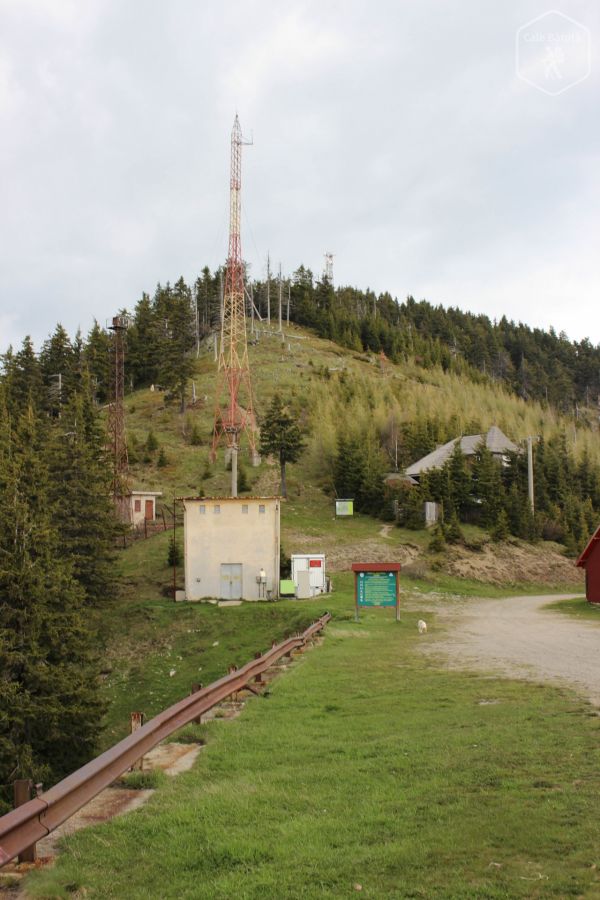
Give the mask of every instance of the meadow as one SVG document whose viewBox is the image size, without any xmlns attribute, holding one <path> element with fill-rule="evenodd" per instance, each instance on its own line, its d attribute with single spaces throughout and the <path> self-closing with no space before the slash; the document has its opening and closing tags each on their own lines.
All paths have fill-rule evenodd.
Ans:
<svg viewBox="0 0 600 900">
<path fill-rule="evenodd" d="M 427 594 L 404 585 L 402 621 L 395 623 L 391 611 L 371 610 L 354 623 L 350 576 L 340 575 L 335 595 L 309 602 L 277 604 L 281 615 L 316 617 L 328 606 L 334 615 L 323 640 L 271 683 L 267 696 L 250 699 L 239 718 L 201 726 L 206 745 L 192 771 L 162 783 L 145 808 L 67 839 L 56 867 L 32 874 L 26 888 L 32 897 L 163 898 L 214 898 L 407 897 L 474 898 L 599 896 L 597 798 L 600 785 L 598 742 L 600 722 L 595 709 L 569 690 L 470 673 L 448 671 L 441 659 L 420 653 L 421 641 L 434 640 L 438 624 Z M 241 637 L 256 606 L 218 611 Z M 415 622 L 426 617 L 430 634 L 419 638 Z M 205 623 L 216 611 L 198 607 L 198 615 Z"/>
</svg>

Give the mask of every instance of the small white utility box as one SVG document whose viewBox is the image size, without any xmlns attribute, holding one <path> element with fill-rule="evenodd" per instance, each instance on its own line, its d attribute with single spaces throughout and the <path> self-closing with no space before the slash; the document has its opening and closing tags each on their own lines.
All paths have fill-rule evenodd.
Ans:
<svg viewBox="0 0 600 900">
<path fill-rule="evenodd" d="M 296 595 L 298 599 L 307 599 L 327 591 L 327 584 L 325 568 L 325 554 L 292 554 L 291 559 L 291 577 L 296 587 Z"/>
</svg>

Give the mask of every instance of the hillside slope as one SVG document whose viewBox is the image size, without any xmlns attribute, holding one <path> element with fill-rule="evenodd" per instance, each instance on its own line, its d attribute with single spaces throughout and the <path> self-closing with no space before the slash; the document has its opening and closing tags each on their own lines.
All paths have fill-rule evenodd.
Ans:
<svg viewBox="0 0 600 900">
<path fill-rule="evenodd" d="M 430 561 L 426 532 L 404 530 L 364 515 L 344 522 L 334 518 L 332 469 L 338 436 L 368 421 L 383 433 L 391 421 L 398 427 L 418 419 L 437 419 L 445 428 L 461 431 L 476 427 L 484 430 L 495 423 L 517 442 L 534 432 L 547 440 L 562 432 L 575 455 L 587 454 L 591 460 L 600 462 L 600 444 L 597 433 L 563 418 L 537 403 L 527 403 L 497 386 L 479 384 L 438 369 L 425 371 L 411 364 L 395 365 L 380 356 L 354 353 L 293 326 L 282 343 L 279 337 L 263 334 L 249 346 L 258 420 L 277 391 L 289 400 L 308 435 L 306 450 L 299 462 L 289 468 L 289 498 L 281 513 L 284 552 L 321 551 L 327 554 L 331 571 L 342 570 L 359 556 L 376 560 L 392 556 L 407 566 L 420 557 Z M 214 405 L 215 365 L 212 347 L 207 342 L 195 364 L 195 401 L 183 415 L 160 389 L 132 392 L 125 401 L 132 476 L 136 486 L 162 491 L 167 520 L 172 514 L 173 498 L 192 494 L 221 495 L 229 492 L 229 476 L 221 453 L 213 466 L 209 458 Z M 579 577 L 560 549 L 550 544 L 526 545 L 516 541 L 503 545 L 501 553 L 484 546 L 486 538 L 480 529 L 466 526 L 467 546 L 434 559 L 437 568 L 452 574 L 495 582 L 535 581 L 550 584 L 578 583 Z M 278 468 L 266 460 L 254 470 L 243 453 L 241 461 L 251 493 L 270 494 L 278 492 Z"/>
</svg>

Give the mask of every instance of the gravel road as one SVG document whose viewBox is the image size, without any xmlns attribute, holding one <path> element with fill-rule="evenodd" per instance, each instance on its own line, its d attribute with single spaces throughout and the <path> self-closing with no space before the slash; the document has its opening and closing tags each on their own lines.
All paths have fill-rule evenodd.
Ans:
<svg viewBox="0 0 600 900">
<path fill-rule="evenodd" d="M 448 628 L 439 638 L 431 630 L 425 652 L 445 655 L 450 667 L 493 671 L 514 677 L 565 684 L 577 689 L 596 705 L 600 706 L 600 626 L 594 622 L 576 619 L 564 614 L 543 608 L 548 604 L 574 595 L 510 597 L 497 600 L 470 600 L 455 604 L 437 606 L 436 615 Z"/>
</svg>

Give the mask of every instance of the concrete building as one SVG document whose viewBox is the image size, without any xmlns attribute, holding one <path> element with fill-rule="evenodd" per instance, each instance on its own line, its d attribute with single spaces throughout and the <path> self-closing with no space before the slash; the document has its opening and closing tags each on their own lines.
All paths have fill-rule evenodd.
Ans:
<svg viewBox="0 0 600 900">
<path fill-rule="evenodd" d="M 162 492 L 140 491 L 132 491 L 130 496 L 131 522 L 134 527 L 143 525 L 144 521 L 154 521 L 156 518 L 156 498 L 162 496 Z"/>
<path fill-rule="evenodd" d="M 280 497 L 224 497 L 220 498 L 183 498 L 184 514 L 184 551 L 186 600 L 193 601 L 208 599 L 235 600 L 242 599 L 252 601 L 277 598 L 280 575 Z"/>
<path fill-rule="evenodd" d="M 576 565 L 585 570 L 586 588 L 586 596 L 589 603 L 600 604 L 600 528 L 599 526 L 579 558 Z"/>
</svg>

